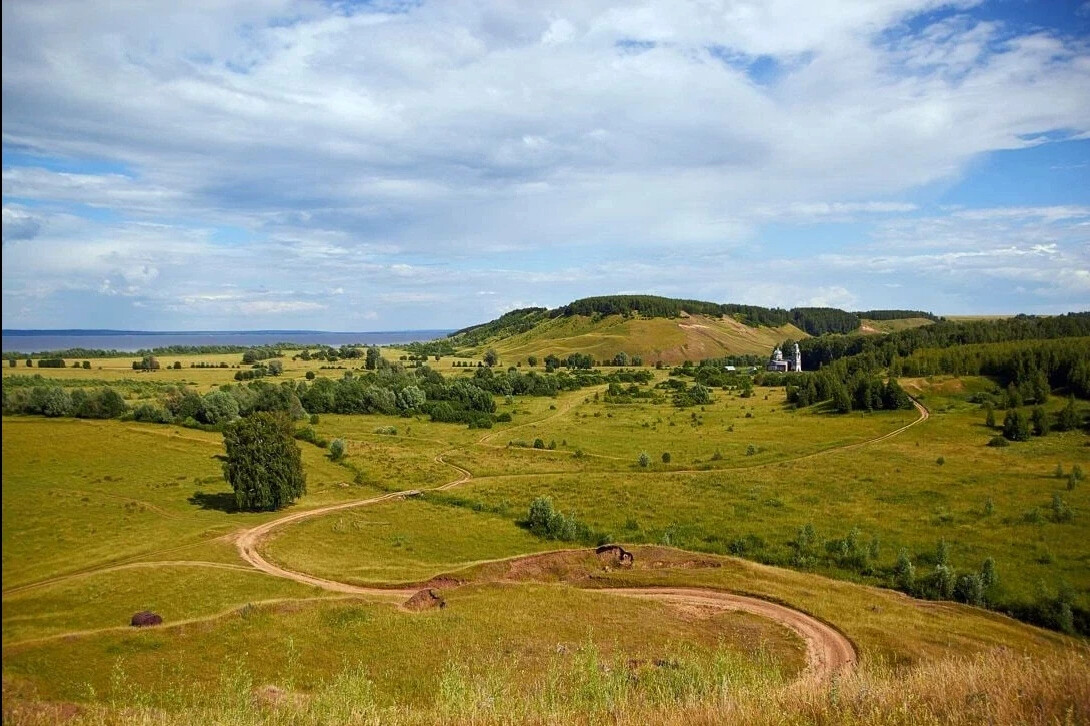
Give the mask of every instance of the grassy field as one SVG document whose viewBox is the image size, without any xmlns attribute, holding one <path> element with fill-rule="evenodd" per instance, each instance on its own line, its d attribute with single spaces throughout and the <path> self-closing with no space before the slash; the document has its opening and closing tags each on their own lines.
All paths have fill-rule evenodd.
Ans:
<svg viewBox="0 0 1090 726">
<path fill-rule="evenodd" d="M 456 508 L 444 507 L 421 501 L 387 503 L 307 521 L 279 533 L 269 541 L 266 551 L 274 561 L 293 569 L 356 584 L 420 581 L 479 560 L 511 556 L 556 548 L 555 544 L 541 539 L 518 527 L 508 518 Z"/>
<path fill-rule="evenodd" d="M 137 704 L 149 693 L 156 694 L 150 702 L 178 700 L 178 688 L 191 696 L 213 688 L 225 674 L 242 666 L 255 685 L 270 684 L 293 690 L 313 691 L 348 666 L 357 666 L 373 685 L 376 700 L 383 705 L 435 703 L 445 676 L 464 665 L 472 673 L 502 663 L 523 688 L 544 678 L 555 661 L 578 658 L 581 650 L 594 649 L 606 660 L 619 653 L 628 659 L 689 659 L 706 665 L 718 658 L 729 661 L 738 678 L 771 677 L 783 680 L 802 668 L 802 646 L 791 632 L 759 618 L 722 613 L 699 619 L 659 603 L 547 585 L 465 587 L 449 594 L 446 609 L 413 615 L 385 605 L 354 601 L 300 603 L 260 606 L 217 620 L 145 632 L 103 633 L 82 638 L 4 649 L 5 676 L 34 682 L 40 698 L 82 701 L 92 692 L 125 704 Z"/>
<path fill-rule="evenodd" d="M 956 572 L 975 572 L 987 556 L 998 562 L 1001 597 L 1020 603 L 1063 592 L 1076 607 L 1090 607 L 1090 483 L 1055 477 L 1055 469 L 1090 468 L 1086 433 L 1066 432 L 992 449 L 982 410 L 967 398 L 992 384 L 979 378 L 901 380 L 931 411 L 930 419 L 883 439 L 917 418 L 914 411 L 840 415 L 785 407 L 783 389 L 758 389 L 750 399 L 717 389 L 709 405 L 681 410 L 669 403 L 606 404 L 600 387 L 544 398 L 499 399 L 497 411 L 513 413 L 513 420 L 484 431 L 408 417 L 322 415 L 318 434 L 349 442 L 343 466 L 330 461 L 325 450 L 301 442 L 309 492 L 292 507 L 300 511 L 392 492 L 462 483 L 442 493 L 325 514 L 279 528 L 262 547 L 269 560 L 291 569 L 357 585 L 415 582 L 443 574 L 464 585 L 445 590 L 447 609 L 412 615 L 390 606 L 405 595 L 347 598 L 246 568 L 231 539 L 240 531 L 280 515 L 236 513 L 221 471 L 219 433 L 133 422 L 5 417 L 3 421 L 3 627 L 6 723 L 47 723 L 50 711 L 13 712 L 7 704 L 46 701 L 106 704 L 102 721 L 118 718 L 122 708 L 164 708 L 181 719 L 206 706 L 227 722 L 266 685 L 313 700 L 353 698 L 378 720 L 419 722 L 513 713 L 566 714 L 565 720 L 612 714 L 649 722 L 663 705 L 686 703 L 696 723 L 715 706 L 746 714 L 748 688 L 776 700 L 802 664 L 798 637 L 770 621 L 736 613 L 708 614 L 586 590 L 614 586 L 689 586 L 755 594 L 811 613 L 842 630 L 858 648 L 864 668 L 849 680 L 874 696 L 901 679 L 954 678 L 956 668 L 984 682 L 1002 667 L 1036 690 L 1086 674 L 1085 649 L 1069 639 L 976 607 L 916 600 L 874 587 L 905 547 L 922 575 L 933 570 L 937 545 L 943 539 Z M 511 564 L 517 556 L 582 546 L 538 538 L 522 526 L 531 499 L 542 495 L 605 538 L 638 546 L 634 570 L 610 570 L 561 559 L 544 569 Z M 821 554 L 854 528 L 876 556 L 865 573 Z M 792 565 L 793 542 L 806 524 L 817 533 L 816 558 Z M 133 611 L 159 611 L 168 626 L 139 633 L 125 627 Z M 285 377 L 302 377 L 309 363 L 287 359 Z M 107 380 L 106 370 L 56 371 L 70 381 L 81 373 Z M 829 723 L 840 722 L 840 705 L 822 701 Z M 1061 497 L 1072 517 L 1054 517 L 1053 495 Z M 288 718 L 290 704 L 253 717 Z M 146 376 L 116 369 L 120 385 Z M 1023 654 L 1028 660 L 1012 663 L 995 649 Z M 678 663 L 645 671 L 639 662 Z M 725 554 L 795 567 L 769 567 Z"/>
<path fill-rule="evenodd" d="M 918 318 L 904 318 L 885 320 L 879 320 L 861 319 L 860 332 L 867 333 L 889 333 L 933 324 L 933 321 L 927 318 L 920 317 Z"/>
</svg>

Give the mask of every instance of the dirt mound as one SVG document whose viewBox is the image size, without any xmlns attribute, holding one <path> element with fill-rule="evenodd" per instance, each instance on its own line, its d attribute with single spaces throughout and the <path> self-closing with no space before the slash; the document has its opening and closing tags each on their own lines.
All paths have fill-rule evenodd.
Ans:
<svg viewBox="0 0 1090 726">
<path fill-rule="evenodd" d="M 162 624 L 163 620 L 161 616 L 155 613 L 148 611 L 141 611 L 132 616 L 130 624 L 133 627 L 145 627 L 158 625 Z"/>
<path fill-rule="evenodd" d="M 627 568 L 632 567 L 634 560 L 633 554 L 622 547 L 618 545 L 603 545 L 596 548 L 595 553 L 599 561 L 606 564 Z"/>
<path fill-rule="evenodd" d="M 445 608 L 446 604 L 444 599 L 438 590 L 427 588 L 417 592 L 404 603 L 403 607 L 411 611 L 421 611 L 436 608 Z"/>
</svg>

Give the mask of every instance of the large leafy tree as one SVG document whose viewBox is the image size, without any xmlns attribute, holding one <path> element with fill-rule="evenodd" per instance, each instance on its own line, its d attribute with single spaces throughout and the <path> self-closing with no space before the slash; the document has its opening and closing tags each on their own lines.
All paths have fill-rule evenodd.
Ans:
<svg viewBox="0 0 1090 726">
<path fill-rule="evenodd" d="M 294 440 L 291 421 L 281 413 L 259 412 L 230 424 L 223 433 L 228 458 L 224 465 L 224 474 L 234 491 L 238 508 L 248 510 L 276 510 L 291 502 L 306 491 L 305 480 L 300 451 Z"/>
</svg>

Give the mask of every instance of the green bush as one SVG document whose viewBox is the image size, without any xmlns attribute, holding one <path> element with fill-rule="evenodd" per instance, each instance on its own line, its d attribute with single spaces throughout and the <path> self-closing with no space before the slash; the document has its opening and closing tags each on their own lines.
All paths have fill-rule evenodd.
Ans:
<svg viewBox="0 0 1090 726">
<path fill-rule="evenodd" d="M 637 461 L 638 465 L 642 468 L 647 468 L 649 465 L 651 460 L 649 455 L 645 452 L 641 452 L 638 457 Z"/>
<path fill-rule="evenodd" d="M 329 445 L 330 458 L 334 461 L 340 461 L 344 457 L 346 450 L 346 445 L 344 440 L 340 438 L 336 438 Z"/>
</svg>

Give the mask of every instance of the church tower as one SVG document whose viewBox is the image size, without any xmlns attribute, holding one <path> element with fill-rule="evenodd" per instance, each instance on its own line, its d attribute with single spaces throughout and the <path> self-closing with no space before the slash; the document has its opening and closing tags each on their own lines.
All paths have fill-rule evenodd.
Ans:
<svg viewBox="0 0 1090 726">
<path fill-rule="evenodd" d="M 801 351 L 797 342 L 794 345 L 794 371 L 802 371 Z"/>
</svg>

